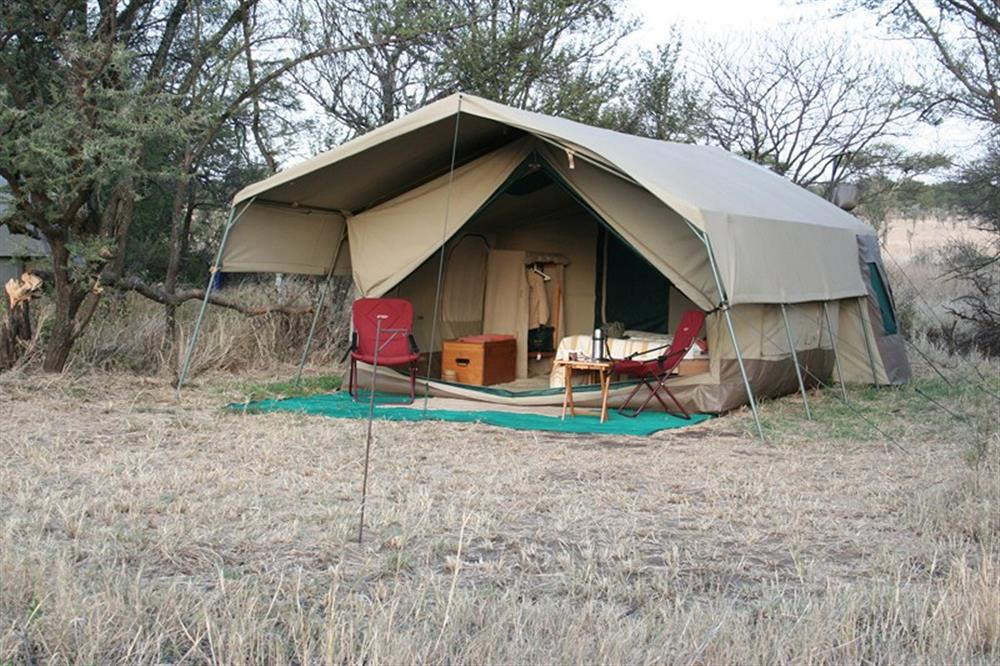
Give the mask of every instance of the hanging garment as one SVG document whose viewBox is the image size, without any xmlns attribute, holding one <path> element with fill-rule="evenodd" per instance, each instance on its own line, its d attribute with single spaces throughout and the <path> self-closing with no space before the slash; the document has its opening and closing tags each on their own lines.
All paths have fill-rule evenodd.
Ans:
<svg viewBox="0 0 1000 666">
<path fill-rule="evenodd" d="M 528 326 L 529 330 L 548 323 L 550 315 L 548 300 L 544 278 L 535 271 L 528 269 L 526 273 L 529 293 L 529 301 Z"/>
</svg>

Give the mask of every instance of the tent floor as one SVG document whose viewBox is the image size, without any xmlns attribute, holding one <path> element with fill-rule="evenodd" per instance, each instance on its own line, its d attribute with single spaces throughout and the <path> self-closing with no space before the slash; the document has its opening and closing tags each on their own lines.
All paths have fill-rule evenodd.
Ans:
<svg viewBox="0 0 1000 666">
<path fill-rule="evenodd" d="M 633 418 L 623 416 L 610 409 L 608 421 L 601 423 L 598 409 L 577 409 L 578 416 L 560 419 L 561 408 L 549 406 L 523 406 L 492 404 L 486 409 L 484 403 L 472 400 L 438 397 L 429 398 L 426 412 L 421 397 L 412 405 L 402 404 L 403 396 L 392 394 L 376 394 L 375 417 L 380 420 L 415 421 L 424 420 L 483 424 L 515 429 L 577 433 L 646 436 L 662 430 L 684 427 L 702 422 L 712 417 L 706 414 L 693 414 L 689 420 L 661 412 L 647 411 Z M 363 391 L 357 402 L 345 391 L 328 394 L 231 404 L 228 409 L 250 413 L 290 412 L 311 414 L 337 418 L 366 419 L 369 411 L 368 397 Z"/>
</svg>

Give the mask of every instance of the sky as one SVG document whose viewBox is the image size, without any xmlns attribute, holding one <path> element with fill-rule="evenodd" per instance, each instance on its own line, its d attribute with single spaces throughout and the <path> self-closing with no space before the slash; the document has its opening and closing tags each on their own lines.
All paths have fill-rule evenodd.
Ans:
<svg viewBox="0 0 1000 666">
<path fill-rule="evenodd" d="M 699 42 L 750 33 L 755 33 L 782 26 L 794 25 L 820 35 L 840 36 L 847 34 L 858 42 L 859 47 L 910 63 L 915 56 L 912 46 L 890 35 L 877 21 L 875 15 L 858 11 L 835 17 L 835 10 L 841 3 L 836 0 L 627 0 L 627 10 L 643 24 L 628 40 L 628 46 L 651 50 L 662 41 L 672 25 L 679 26 L 685 49 L 682 60 L 693 58 Z M 915 127 L 909 140 L 903 141 L 909 149 L 922 151 L 940 151 L 953 154 L 962 154 L 977 149 L 979 133 L 962 121 L 947 121 L 937 128 L 923 123 Z"/>
</svg>

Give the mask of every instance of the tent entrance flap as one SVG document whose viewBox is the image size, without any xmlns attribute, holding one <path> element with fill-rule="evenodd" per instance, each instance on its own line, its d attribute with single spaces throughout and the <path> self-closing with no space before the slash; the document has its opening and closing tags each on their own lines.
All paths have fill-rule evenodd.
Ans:
<svg viewBox="0 0 1000 666">
<path fill-rule="evenodd" d="M 353 276 L 360 295 L 374 298 L 383 295 L 412 273 L 458 231 L 494 194 L 530 153 L 530 141 L 521 139 L 457 168 L 452 175 L 446 174 L 381 205 L 349 218 L 347 222 Z M 443 230 L 446 203 L 450 210 Z"/>
</svg>

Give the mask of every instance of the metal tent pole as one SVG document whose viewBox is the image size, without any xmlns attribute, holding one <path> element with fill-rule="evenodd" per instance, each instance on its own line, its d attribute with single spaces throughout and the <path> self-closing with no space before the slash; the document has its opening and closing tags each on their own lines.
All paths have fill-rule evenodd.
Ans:
<svg viewBox="0 0 1000 666">
<path fill-rule="evenodd" d="M 429 398 L 430 384 L 432 378 L 435 338 L 437 337 L 438 319 L 445 260 L 445 253 L 448 236 L 448 226 L 450 211 L 453 181 L 457 155 L 457 146 L 459 135 L 463 96 L 459 94 L 456 112 L 446 197 L 445 202 L 444 217 L 437 275 L 430 342 L 430 347 L 428 351 L 428 362 L 425 383 L 423 406 L 423 415 L 426 416 Z"/>
<path fill-rule="evenodd" d="M 723 288 L 707 233 L 703 233 L 686 220 L 685 220 L 695 235 L 702 240 L 707 252 L 713 277 L 721 300 L 719 307 L 722 311 L 726 321 L 742 378 L 747 394 L 758 433 L 761 440 L 766 440 L 762 427 L 756 401 L 751 387 L 746 369 L 736 336 L 730 312 L 730 308 L 724 288 Z"/>
<path fill-rule="evenodd" d="M 306 360 L 310 352 L 318 320 L 328 292 L 332 278 L 346 234 L 347 228 L 345 219 L 343 230 L 336 249 L 331 266 L 326 277 L 326 279 L 314 307 L 314 314 L 305 346 L 299 363 L 294 382 L 296 386 L 299 384 Z"/>
<path fill-rule="evenodd" d="M 847 401 L 847 395 L 845 379 L 836 342 L 836 336 L 833 331 L 828 309 L 828 302 L 823 300 L 822 306 L 825 323 L 831 338 L 831 344 L 834 355 L 836 367 L 838 374 L 838 378 L 844 400 Z"/>
<path fill-rule="evenodd" d="M 873 377 L 873 386 L 879 386 L 879 382 L 872 345 L 870 338 L 869 329 L 864 316 L 864 301 L 866 297 L 859 297 L 857 302 L 858 306 L 860 323 L 863 333 L 867 352 Z"/>
<path fill-rule="evenodd" d="M 186 378 L 206 311 L 211 291 L 212 284 L 219 267 L 230 230 L 255 201 L 256 197 L 252 197 L 238 214 L 235 214 L 235 205 L 230 208 L 229 217 L 213 264 L 210 268 L 208 282 L 192 336 L 178 380 L 176 390 L 179 395 Z"/>
<path fill-rule="evenodd" d="M 762 427 L 755 398 L 749 382 L 748 375 L 744 363 L 741 352 L 738 345 L 728 303 L 723 304 L 723 311 L 736 355 L 739 367 L 746 390 L 759 436 L 762 440 L 766 440 Z"/>
<path fill-rule="evenodd" d="M 783 302 L 781 308 L 782 313 L 791 356 L 793 361 L 800 390 L 803 400 L 807 419 L 812 420 L 811 409 L 808 401 L 806 388 L 804 382 L 802 373 L 797 356 L 797 352 L 787 315 L 786 306 Z"/>
</svg>

